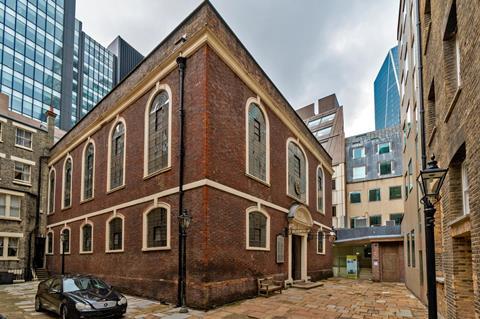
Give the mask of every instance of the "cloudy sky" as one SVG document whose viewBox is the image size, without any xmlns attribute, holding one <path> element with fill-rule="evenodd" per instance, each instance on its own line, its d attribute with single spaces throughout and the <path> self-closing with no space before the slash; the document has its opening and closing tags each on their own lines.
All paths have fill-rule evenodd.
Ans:
<svg viewBox="0 0 480 319">
<path fill-rule="evenodd" d="M 297 108 L 308 104 L 317 99 L 335 92 L 340 102 L 344 107 L 346 135 L 349 136 L 374 129 L 373 81 L 389 49 L 396 44 L 396 26 L 399 0 L 260 0 L 211 0 L 214 5 L 250 52 L 293 106 Z M 201 1 L 195 0 L 77 0 L 77 18 L 83 22 L 84 31 L 106 46 L 119 34 L 143 54 L 147 54 L 185 18 Z"/>
</svg>

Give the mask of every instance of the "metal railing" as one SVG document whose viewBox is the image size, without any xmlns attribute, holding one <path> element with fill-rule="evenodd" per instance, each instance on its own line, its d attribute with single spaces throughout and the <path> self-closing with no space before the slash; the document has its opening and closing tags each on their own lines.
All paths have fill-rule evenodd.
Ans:
<svg viewBox="0 0 480 319">
<path fill-rule="evenodd" d="M 354 240 L 357 239 L 373 237 L 378 237 L 401 236 L 401 225 L 396 225 L 394 226 L 383 226 L 365 227 L 346 229 L 348 228 L 338 229 L 336 231 L 336 241 Z"/>
</svg>

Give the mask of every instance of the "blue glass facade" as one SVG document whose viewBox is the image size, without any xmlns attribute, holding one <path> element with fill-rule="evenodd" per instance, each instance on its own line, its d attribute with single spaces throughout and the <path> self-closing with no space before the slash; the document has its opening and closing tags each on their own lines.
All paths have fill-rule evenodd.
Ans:
<svg viewBox="0 0 480 319">
<path fill-rule="evenodd" d="M 400 122 L 400 105 L 399 82 L 399 69 L 398 46 L 395 47 L 390 49 L 374 82 L 375 123 L 375 129 L 377 130 L 398 125 Z"/>
<path fill-rule="evenodd" d="M 115 65 L 115 55 L 81 30 L 83 24 L 76 19 L 75 23 L 73 61 L 72 111 L 71 116 L 72 122 L 75 123 L 96 105 L 113 87 L 115 83 L 114 73 Z"/>
<path fill-rule="evenodd" d="M 64 0 L 0 0 L 0 75 L 1 91 L 9 96 L 12 110 L 37 119 L 43 119 L 45 111 L 52 105 L 56 113 L 60 113 L 63 49 Z"/>
<path fill-rule="evenodd" d="M 45 112 L 52 107 L 57 115 L 57 126 L 63 129 L 68 129 L 72 126 L 106 95 L 120 79 L 116 73 L 122 65 L 127 74 L 143 57 L 129 45 L 124 56 L 130 60 L 124 62 L 111 51 L 101 45 L 82 31 L 82 23 L 75 19 L 75 0 L 0 0 L 0 91 L 10 97 L 10 106 L 13 111 L 43 121 Z"/>
</svg>

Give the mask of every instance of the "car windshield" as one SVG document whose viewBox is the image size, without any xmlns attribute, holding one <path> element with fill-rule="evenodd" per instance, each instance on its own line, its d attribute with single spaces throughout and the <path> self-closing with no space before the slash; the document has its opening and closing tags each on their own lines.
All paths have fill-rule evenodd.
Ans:
<svg viewBox="0 0 480 319">
<path fill-rule="evenodd" d="M 88 278 L 69 278 L 64 280 L 63 285 L 63 291 L 66 292 L 72 292 L 81 290 L 98 289 L 109 289 L 108 285 L 102 281 L 98 279 Z"/>
</svg>

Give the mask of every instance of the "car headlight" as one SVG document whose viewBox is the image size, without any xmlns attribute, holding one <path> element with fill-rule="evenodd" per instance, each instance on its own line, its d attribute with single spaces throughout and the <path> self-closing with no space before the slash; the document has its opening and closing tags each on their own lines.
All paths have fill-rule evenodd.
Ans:
<svg viewBox="0 0 480 319">
<path fill-rule="evenodd" d="M 127 303 L 127 299 L 124 297 L 123 297 L 118 301 L 118 305 L 123 305 Z"/>
<path fill-rule="evenodd" d="M 76 309 L 80 311 L 92 310 L 92 307 L 90 305 L 82 303 L 77 302 L 75 305 Z"/>
</svg>

